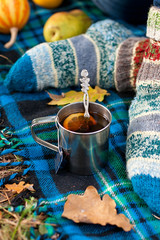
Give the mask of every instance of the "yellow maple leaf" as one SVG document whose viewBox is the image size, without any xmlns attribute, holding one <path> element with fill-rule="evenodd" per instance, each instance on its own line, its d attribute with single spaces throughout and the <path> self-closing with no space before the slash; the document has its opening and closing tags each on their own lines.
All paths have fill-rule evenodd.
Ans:
<svg viewBox="0 0 160 240">
<path fill-rule="evenodd" d="M 79 91 L 80 92 L 72 90 L 71 91 L 64 93 L 57 99 L 57 95 L 56 95 L 49 93 L 48 93 L 52 100 L 52 101 L 47 104 L 49 105 L 65 105 L 70 103 L 81 102 L 83 101 L 83 92 Z M 89 97 L 89 101 L 91 102 L 95 102 L 97 100 L 101 102 L 104 98 L 104 96 L 109 96 L 110 94 L 104 89 L 99 88 L 101 87 L 96 86 L 94 90 L 92 87 L 89 87 L 89 92 L 88 90 Z"/>
<path fill-rule="evenodd" d="M 33 184 L 25 184 L 25 182 L 23 181 L 19 182 L 21 183 L 15 184 L 17 183 L 10 184 L 6 184 L 5 186 L 7 189 L 12 191 L 16 193 L 20 193 L 21 192 L 25 189 L 27 189 L 31 191 L 35 191 L 33 187 Z"/>
</svg>

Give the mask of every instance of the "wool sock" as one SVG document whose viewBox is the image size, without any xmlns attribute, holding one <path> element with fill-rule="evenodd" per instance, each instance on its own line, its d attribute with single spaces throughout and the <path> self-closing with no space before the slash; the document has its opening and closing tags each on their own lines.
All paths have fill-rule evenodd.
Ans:
<svg viewBox="0 0 160 240">
<path fill-rule="evenodd" d="M 64 88 L 79 85 L 80 74 L 83 69 L 87 69 L 91 80 L 89 85 L 93 86 L 97 85 L 103 88 L 108 88 L 115 87 L 114 77 L 114 65 L 116 58 L 116 51 L 120 43 L 121 43 L 126 39 L 133 36 L 132 32 L 122 25 L 115 21 L 109 19 L 100 21 L 90 26 L 86 33 L 69 39 L 50 43 L 43 43 L 36 46 L 25 53 L 13 66 L 9 72 L 7 77 L 4 83 L 10 91 L 19 91 L 23 92 L 38 91 L 52 87 L 59 88 Z M 122 83 L 120 89 L 125 88 L 126 84 Z M 118 78 L 118 82 L 118 86 L 121 81 Z"/>
<path fill-rule="evenodd" d="M 160 64 L 160 37 L 158 28 L 160 28 L 160 10 L 157 6 L 150 7 L 147 24 L 147 35 L 149 38 L 149 44 L 145 51 L 142 64 L 138 73 L 136 85 L 136 96 L 131 105 L 129 111 L 129 122 L 127 142 L 126 153 L 128 175 L 132 182 L 134 190 L 146 202 L 153 213 L 160 216 Z"/>
<path fill-rule="evenodd" d="M 116 58 L 114 68 L 114 78 L 115 86 L 116 90 L 120 92 L 125 91 L 135 90 L 136 82 L 137 75 L 139 70 L 142 63 L 144 52 L 149 43 L 149 39 L 145 38 L 132 37 L 127 39 L 121 43 L 118 47 L 116 51 Z"/>
</svg>

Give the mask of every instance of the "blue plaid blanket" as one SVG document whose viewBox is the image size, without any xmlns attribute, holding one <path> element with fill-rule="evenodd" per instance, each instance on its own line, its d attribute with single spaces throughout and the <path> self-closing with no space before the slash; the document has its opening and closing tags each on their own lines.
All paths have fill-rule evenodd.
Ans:
<svg viewBox="0 0 160 240">
<path fill-rule="evenodd" d="M 0 144 L 1 156 L 11 153 L 24 157 L 22 162 L 0 163 L 0 167 L 4 167 L 8 165 L 14 166 L 23 165 L 26 169 L 21 173 L 15 173 L 6 178 L 0 179 L 0 186 L 10 182 L 18 176 L 28 175 L 30 180 L 34 185 L 38 199 L 36 213 L 45 212 L 52 217 L 52 223 L 56 224 L 56 228 L 48 228 L 48 232 L 43 235 L 36 236 L 34 227 L 30 229 L 30 239 L 52 239 L 53 233 L 57 232 L 59 235 L 58 239 L 83 240 L 94 239 L 149 239 L 160 240 L 160 225 L 158 220 L 154 217 L 145 203 L 133 190 L 131 182 L 127 177 L 125 156 L 126 138 L 128 122 L 128 108 L 135 93 L 118 93 L 113 89 L 109 89 L 110 96 L 106 97 L 102 103 L 106 107 L 112 112 L 112 122 L 110 130 L 109 149 L 109 158 L 106 168 L 96 174 L 89 176 L 78 176 L 61 169 L 56 175 L 54 171 L 55 167 L 54 163 L 55 153 L 48 149 L 37 144 L 32 138 L 30 129 L 31 121 L 35 118 L 50 115 L 55 115 L 61 107 L 46 105 L 50 100 L 48 94 L 44 91 L 37 93 L 10 93 L 3 84 L 3 82 L 8 71 L 14 63 L 25 51 L 38 44 L 44 41 L 42 33 L 44 23 L 50 15 L 56 11 L 70 10 L 75 8 L 79 8 L 85 11 L 95 22 L 107 18 L 104 14 L 93 5 L 92 1 L 86 0 L 82 1 L 66 0 L 61 7 L 55 10 L 46 10 L 35 5 L 30 0 L 31 11 L 31 15 L 28 23 L 19 34 L 16 42 L 10 50 L 3 49 L 3 44 L 9 39 L 8 35 L 0 34 L 1 43 L 0 46 Z M 122 213 L 129 218 L 130 222 L 135 225 L 134 229 L 129 232 L 125 232 L 121 229 L 115 226 L 108 225 L 104 226 L 88 224 L 76 224 L 71 221 L 61 217 L 64 205 L 68 195 L 72 193 L 77 194 L 82 194 L 89 184 L 96 187 L 100 195 L 108 194 L 116 201 L 118 213 Z M 44 126 L 38 130 L 41 137 L 56 144 L 57 140 L 56 128 L 48 126 Z M 145 26 L 140 26 L 136 27 L 132 26 L 128 26 L 134 31 L 135 35 L 142 36 L 145 32 Z M 52 93 L 61 94 L 62 89 L 51 89 Z M 19 207 L 16 203 L 17 212 Z M 69 88 L 62 91 L 69 91 Z M 75 90 L 80 90 L 76 87 Z"/>
</svg>

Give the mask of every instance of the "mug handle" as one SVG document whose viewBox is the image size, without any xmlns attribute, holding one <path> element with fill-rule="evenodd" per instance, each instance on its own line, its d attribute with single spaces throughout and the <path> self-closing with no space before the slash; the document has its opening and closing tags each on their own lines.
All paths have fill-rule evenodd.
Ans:
<svg viewBox="0 0 160 240">
<path fill-rule="evenodd" d="M 58 146 L 52 144 L 39 138 L 35 133 L 34 128 L 36 126 L 47 123 L 56 122 L 56 116 L 47 116 L 45 117 L 37 118 L 32 120 L 31 126 L 31 130 L 32 136 L 35 141 L 41 145 L 46 147 L 57 152 L 59 152 L 59 150 Z"/>
</svg>

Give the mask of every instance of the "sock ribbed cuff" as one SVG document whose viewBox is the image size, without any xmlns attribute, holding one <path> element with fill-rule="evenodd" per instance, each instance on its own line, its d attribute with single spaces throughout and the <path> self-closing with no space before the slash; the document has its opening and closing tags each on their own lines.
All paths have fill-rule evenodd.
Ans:
<svg viewBox="0 0 160 240">
<path fill-rule="evenodd" d="M 158 41 L 160 40 L 160 8 L 159 8 L 155 6 L 151 7 L 148 14 L 147 27 L 147 31 L 146 36 L 155 40 Z"/>
<path fill-rule="evenodd" d="M 143 83 L 143 81 L 147 82 L 148 81 L 152 82 L 160 81 L 160 74 L 159 76 L 160 68 L 159 64 L 160 58 L 160 43 L 152 39 L 150 39 L 148 46 L 145 51 L 142 64 L 137 76 L 137 82 L 142 81 Z"/>
<path fill-rule="evenodd" d="M 144 52 L 149 43 L 149 39 L 145 38 L 136 37 L 129 38 L 120 44 L 117 50 L 116 55 L 116 59 L 114 69 L 114 79 L 116 88 L 119 92 L 128 90 L 132 90 L 135 89 L 137 75 L 141 65 L 143 58 Z"/>
</svg>

